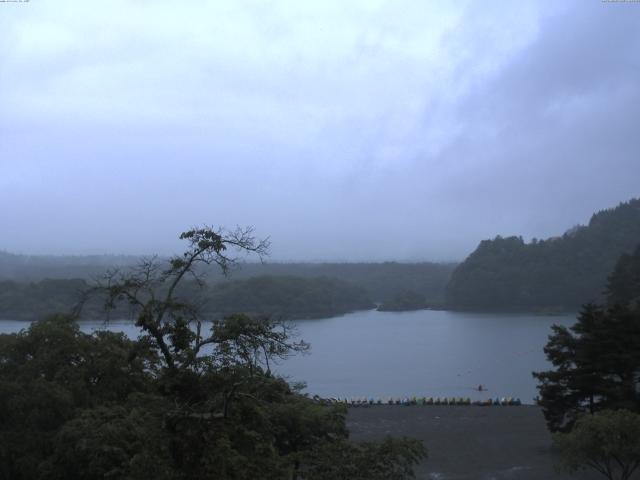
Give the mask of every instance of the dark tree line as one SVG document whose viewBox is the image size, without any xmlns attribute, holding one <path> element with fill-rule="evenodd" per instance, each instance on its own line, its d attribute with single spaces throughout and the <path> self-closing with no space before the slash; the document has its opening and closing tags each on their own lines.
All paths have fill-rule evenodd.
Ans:
<svg viewBox="0 0 640 480">
<path fill-rule="evenodd" d="M 602 302 L 607 278 L 620 254 L 632 252 L 640 238 L 640 199 L 635 199 L 608 210 L 604 210 L 593 215 L 588 225 L 575 227 L 559 237 L 525 243 L 521 237 L 497 237 L 493 240 L 482 241 L 474 252 L 454 271 L 447 287 L 447 302 L 450 307 L 461 309 L 494 309 L 560 311 L 575 311 L 586 302 Z"/>
<path fill-rule="evenodd" d="M 431 305 L 427 303 L 424 296 L 414 291 L 405 291 L 398 294 L 388 301 L 385 302 L 378 307 L 378 311 L 408 311 L 424 309 L 431 307 L 436 307 L 439 305 Z"/>
<path fill-rule="evenodd" d="M 411 263 L 388 262 L 378 263 L 300 263 L 252 262 L 238 262 L 232 276 L 235 281 L 241 281 L 259 277 L 292 277 L 315 282 L 320 278 L 331 279 L 364 289 L 368 298 L 375 302 L 384 302 L 405 291 L 417 291 L 431 303 L 443 303 L 446 283 L 456 265 L 452 263 L 433 263 L 429 262 Z M 0 290 L 5 291 L 11 289 L 15 295 L 33 296 L 39 288 L 50 288 L 49 282 L 58 282 L 63 286 L 65 281 L 90 281 L 106 269 L 115 267 L 126 268 L 137 265 L 140 259 L 132 256 L 64 256 L 60 257 L 15 255 L 0 251 Z M 207 272 L 210 284 L 228 283 L 226 277 L 214 268 L 209 268 Z M 0 314 L 4 310 L 0 304 Z"/>
<path fill-rule="evenodd" d="M 202 287 L 192 279 L 185 279 L 176 293 L 186 302 L 197 304 L 202 312 L 211 318 L 218 318 L 239 311 L 261 315 L 270 315 L 289 319 L 330 317 L 358 310 L 371 309 L 374 305 L 364 289 L 345 282 L 330 278 L 287 277 L 257 277 L 244 280 L 229 280 Z M 81 293 L 90 287 L 91 283 L 81 279 L 69 280 L 57 279 L 25 284 L 8 281 L 0 282 L 0 319 L 33 320 L 40 318 L 53 311 L 62 312 L 71 311 L 77 303 Z M 94 301 L 84 306 L 82 318 L 99 319 L 105 316 L 102 305 Z M 128 308 L 120 308 L 111 315 L 119 315 L 126 319 L 129 313 Z"/>
<path fill-rule="evenodd" d="M 205 293 L 206 304 L 213 314 L 227 314 L 240 311 L 286 318 L 316 318 L 329 317 L 354 311 L 373 308 L 373 304 L 365 289 L 344 281 L 325 277 L 308 278 L 288 276 L 262 276 L 241 280 L 219 283 Z"/>
<path fill-rule="evenodd" d="M 314 278 L 319 277 L 332 278 L 343 281 L 364 289 L 368 297 L 375 302 L 385 302 L 391 300 L 397 295 L 407 291 L 414 291 L 425 297 L 428 302 L 440 304 L 444 302 L 445 287 L 456 265 L 452 263 L 440 263 L 426 262 L 412 263 L 390 262 L 376 263 L 282 263 L 246 264 L 242 266 L 240 270 L 234 273 L 234 278 L 243 279 L 259 276 L 290 276 L 306 278 Z"/>
</svg>

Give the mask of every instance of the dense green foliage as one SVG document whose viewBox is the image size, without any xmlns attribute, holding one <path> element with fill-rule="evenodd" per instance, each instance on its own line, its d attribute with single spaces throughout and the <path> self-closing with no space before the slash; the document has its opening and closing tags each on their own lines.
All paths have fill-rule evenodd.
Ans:
<svg viewBox="0 0 640 480">
<path fill-rule="evenodd" d="M 636 309 L 640 309 L 640 243 L 632 254 L 623 254 L 618 261 L 613 271 L 608 280 L 607 299 L 608 304 L 613 305 L 620 305 Z"/>
<path fill-rule="evenodd" d="M 234 278 L 239 279 L 265 275 L 274 276 L 292 276 L 308 278 L 319 277 L 335 278 L 365 289 L 370 299 L 376 302 L 384 302 L 405 291 L 412 291 L 419 292 L 430 303 L 442 303 L 444 299 L 445 287 L 456 264 L 450 263 L 432 263 L 428 262 L 414 263 L 385 262 L 383 263 L 283 263 L 243 264 L 240 269 L 234 272 Z"/>
<path fill-rule="evenodd" d="M 567 433 L 559 433 L 554 435 L 554 443 L 561 453 L 561 466 L 566 470 L 572 473 L 588 468 L 595 470 L 610 480 L 628 480 L 640 465 L 640 415 L 624 410 L 604 411 L 591 415 L 586 415 L 578 419 L 573 429 Z"/>
<path fill-rule="evenodd" d="M 312 318 L 327 317 L 352 311 L 374 308 L 364 289 L 345 282 L 329 278 L 305 278 L 286 276 L 278 277 L 256 277 L 245 280 L 218 283 L 206 292 L 206 303 L 204 308 L 214 314 L 227 314 L 239 311 L 288 318 Z"/>
<path fill-rule="evenodd" d="M 0 319 L 31 320 L 42 318 L 51 312 L 70 312 L 78 302 L 82 292 L 88 289 L 89 285 L 85 280 L 77 279 L 60 279 L 56 280 L 48 279 L 35 283 L 20 283 L 12 281 L 0 281 Z"/>
<path fill-rule="evenodd" d="M 218 325 L 214 349 L 195 366 L 168 368 L 150 336 L 133 342 L 122 334 L 105 331 L 84 335 L 69 318 L 57 316 L 32 324 L 26 332 L 0 336 L 0 480 L 63 479 L 225 479 L 354 478 L 411 478 L 412 467 L 424 456 L 422 445 L 411 440 L 389 440 L 381 444 L 356 445 L 348 442 L 344 408 L 322 405 L 295 392 L 286 382 L 269 374 L 248 352 L 251 342 L 269 344 L 265 334 L 273 330 L 273 325 L 238 315 Z"/>
<path fill-rule="evenodd" d="M 201 312 L 211 318 L 216 318 L 239 311 L 253 314 L 270 315 L 281 318 L 321 318 L 374 307 L 365 290 L 345 282 L 328 278 L 301 278 L 288 277 L 257 277 L 244 280 L 227 280 L 202 288 L 194 281 L 184 281 L 179 291 L 184 301 L 198 304 Z M 90 283 L 80 279 L 64 280 L 44 280 L 37 283 L 18 283 L 10 281 L 0 282 L 0 319 L 31 320 L 44 317 L 49 311 L 70 312 L 80 299 L 80 293 L 89 289 Z M 94 302 L 86 305 L 83 311 L 84 317 L 94 319 L 104 317 L 104 311 L 99 303 Z M 129 316 L 128 309 L 121 308 L 112 315 Z"/>
<path fill-rule="evenodd" d="M 396 295 L 390 300 L 377 307 L 379 311 L 407 311 L 424 309 L 429 307 L 426 302 L 424 296 L 412 291 L 406 291 Z"/>
<path fill-rule="evenodd" d="M 270 363 L 309 348 L 304 342 L 291 341 L 287 325 L 262 317 L 235 314 L 214 322 L 206 332 L 200 310 L 179 296 L 180 285 L 190 276 L 201 287 L 205 287 L 196 265 L 216 265 L 225 272 L 235 261 L 228 253 L 231 248 L 261 254 L 266 243 L 255 241 L 249 229 L 226 233 L 206 227 L 185 232 L 179 237 L 189 243 L 185 253 L 160 264 L 151 258 L 128 272 L 111 271 L 88 292 L 101 299 L 108 310 L 124 303 L 133 310 L 141 335 L 136 341 L 114 332 L 81 333 L 76 323 L 64 316 L 50 317 L 17 334 L 0 335 L 0 480 L 61 479 L 158 479 L 162 480 L 213 479 L 318 479 L 331 478 L 404 479 L 413 477 L 413 466 L 426 455 L 422 443 L 410 440 L 388 440 L 379 444 L 351 444 L 347 437 L 344 408 L 309 399 L 271 372 Z"/>
<path fill-rule="evenodd" d="M 561 310 L 574 311 L 584 303 L 601 301 L 607 278 L 621 253 L 630 253 L 640 242 L 640 199 L 634 199 L 615 208 L 599 212 L 593 215 L 588 225 L 573 228 L 560 237 L 525 243 L 521 237 L 498 238 L 482 241 L 475 251 L 454 271 L 447 287 L 447 302 L 450 307 L 461 309 L 499 309 L 557 311 Z"/>
<path fill-rule="evenodd" d="M 556 325 L 544 351 L 555 369 L 533 374 L 539 381 L 540 401 L 548 426 L 553 431 L 570 429 L 574 421 L 582 414 L 610 408 L 624 408 L 634 411 L 640 411 L 640 397 L 638 390 L 640 379 L 640 311 L 619 307 L 605 308 L 594 305 L 587 305 L 580 314 L 577 323 L 569 329 Z"/>
<path fill-rule="evenodd" d="M 621 257 L 607 287 L 607 297 L 617 302 L 604 306 L 587 304 L 579 314 L 577 323 L 570 328 L 555 325 L 544 350 L 554 369 L 533 374 L 539 380 L 540 402 L 548 425 L 552 431 L 569 430 L 580 415 L 606 409 L 625 409 L 640 413 L 640 309 L 635 302 L 638 292 L 628 287 L 620 278 L 636 278 L 640 273 L 640 249 L 636 249 L 634 255 L 625 255 Z"/>
</svg>

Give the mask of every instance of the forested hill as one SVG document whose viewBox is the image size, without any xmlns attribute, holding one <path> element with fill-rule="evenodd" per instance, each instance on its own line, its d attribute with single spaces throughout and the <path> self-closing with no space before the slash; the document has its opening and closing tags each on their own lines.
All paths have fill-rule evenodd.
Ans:
<svg viewBox="0 0 640 480">
<path fill-rule="evenodd" d="M 602 300 L 608 276 L 620 255 L 632 252 L 640 242 L 640 199 L 633 199 L 614 208 L 601 211 L 593 215 L 588 225 L 575 227 L 559 237 L 525 243 L 521 237 L 499 237 L 482 241 L 474 252 L 454 270 L 446 290 L 447 305 L 451 308 L 460 309 L 550 311 L 569 311 L 577 309 L 586 302 Z"/>
<path fill-rule="evenodd" d="M 261 276 L 292 276 L 304 278 L 314 278 L 321 277 L 334 278 L 365 289 L 369 297 L 376 302 L 386 302 L 407 291 L 419 292 L 429 303 L 440 304 L 444 302 L 445 287 L 456 264 L 452 263 L 435 263 L 431 262 L 409 263 L 392 262 L 370 263 L 348 263 L 264 263 L 242 264 L 239 269 L 233 272 L 231 278 L 238 280 Z M 212 271 L 212 281 L 215 275 Z"/>
<path fill-rule="evenodd" d="M 243 263 L 231 272 L 230 279 L 235 280 L 245 280 L 256 277 L 267 277 L 333 278 L 365 289 L 369 298 L 376 302 L 385 302 L 406 291 L 419 292 L 429 302 L 435 304 L 443 304 L 445 287 L 456 264 L 427 262 L 415 263 L 383 262 L 377 263 L 285 263 L 267 262 L 265 263 Z M 44 280 L 80 279 L 91 280 L 104 274 L 107 269 L 119 268 L 125 271 L 139 262 L 141 257 L 133 256 L 100 255 L 90 256 L 40 256 L 18 255 L 0 251 L 0 282 L 4 280 L 20 283 L 38 283 Z M 209 283 L 215 283 L 228 281 L 215 268 L 208 272 Z"/>
<path fill-rule="evenodd" d="M 241 280 L 229 280 L 212 284 L 200 290 L 194 282 L 185 282 L 180 292 L 181 300 L 198 305 L 200 313 L 210 319 L 218 318 L 238 312 L 256 315 L 267 315 L 276 318 L 293 319 L 329 317 L 363 309 L 372 309 L 374 305 L 363 288 L 339 280 L 327 278 L 271 277 L 264 276 Z M 0 281 L 0 319 L 33 320 L 44 318 L 53 312 L 69 313 L 80 300 L 81 292 L 89 290 L 90 284 L 82 279 L 45 280 L 35 283 L 19 283 L 11 281 Z M 105 314 L 103 308 L 104 299 L 95 298 L 83 308 L 82 319 L 103 319 Z M 124 308 L 111 313 L 111 318 L 128 318 L 132 312 Z"/>
<path fill-rule="evenodd" d="M 325 277 L 313 278 L 304 278 L 288 276 L 263 276 L 218 283 L 206 292 L 206 309 L 213 317 L 228 315 L 239 312 L 290 319 L 315 318 L 329 317 L 358 310 L 371 309 L 374 305 L 364 289 L 343 281 Z"/>
</svg>

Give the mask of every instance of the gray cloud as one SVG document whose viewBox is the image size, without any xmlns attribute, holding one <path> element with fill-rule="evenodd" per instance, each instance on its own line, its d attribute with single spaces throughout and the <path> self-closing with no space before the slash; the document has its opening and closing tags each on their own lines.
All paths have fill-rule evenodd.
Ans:
<svg viewBox="0 0 640 480">
<path fill-rule="evenodd" d="M 0 248 L 33 253 L 168 252 L 180 248 L 175 234 L 194 223 L 253 224 L 259 233 L 272 236 L 275 259 L 460 259 L 482 239 L 499 233 L 541 237 L 558 234 L 578 221 L 586 222 L 593 211 L 639 195 L 639 81 L 640 6 L 629 4 L 573 2 L 559 6 L 548 3 L 462 3 L 434 8 L 418 2 L 280 3 L 269 5 L 156 2 L 114 2 L 100 6 L 62 1 L 3 6 L 0 27 L 10 41 L 0 44 L 0 220 L 4 233 Z"/>
</svg>

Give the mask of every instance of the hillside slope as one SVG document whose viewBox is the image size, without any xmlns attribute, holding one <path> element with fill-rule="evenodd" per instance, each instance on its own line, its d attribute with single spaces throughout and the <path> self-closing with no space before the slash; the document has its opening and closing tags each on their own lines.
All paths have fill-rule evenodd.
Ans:
<svg viewBox="0 0 640 480">
<path fill-rule="evenodd" d="M 447 286 L 446 296 L 448 307 L 456 309 L 570 311 L 589 301 L 601 301 L 607 279 L 621 254 L 632 252 L 640 242 L 640 199 L 633 199 L 611 209 L 603 210 L 593 215 L 588 225 L 575 227 L 559 237 L 525 243 L 521 237 L 496 238 L 482 241 L 474 252 L 455 269 Z"/>
</svg>

